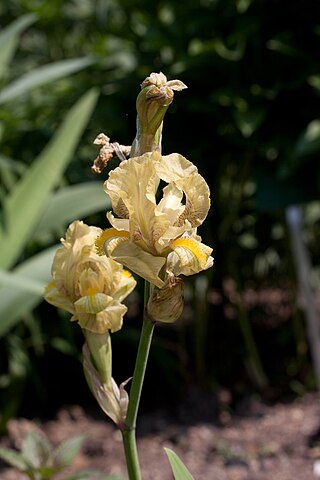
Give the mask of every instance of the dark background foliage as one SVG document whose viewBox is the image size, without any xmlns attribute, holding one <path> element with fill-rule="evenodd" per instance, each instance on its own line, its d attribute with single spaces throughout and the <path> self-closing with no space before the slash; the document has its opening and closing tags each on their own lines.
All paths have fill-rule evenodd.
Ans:
<svg viewBox="0 0 320 480">
<path fill-rule="evenodd" d="M 46 87 L 36 89 L 0 112 L 2 128 L 2 152 L 29 165 L 48 141 L 72 104 L 93 85 L 100 89 L 99 101 L 74 159 L 65 175 L 64 184 L 95 180 L 89 166 L 98 152 L 91 142 L 101 130 L 122 144 L 130 144 L 135 134 L 135 100 L 141 81 L 152 71 L 165 73 L 169 79 L 180 78 L 189 89 L 177 94 L 165 118 L 163 153 L 179 152 L 196 164 L 212 190 L 212 210 L 201 233 L 206 243 L 214 247 L 215 267 L 206 274 L 187 281 L 185 310 L 182 320 L 173 326 L 159 328 L 155 337 L 146 384 L 145 402 L 151 407 L 177 402 L 194 386 L 214 392 L 226 387 L 235 399 L 256 391 L 266 398 L 302 393 L 315 385 L 305 332 L 304 318 L 297 300 L 296 276 L 285 217 L 285 207 L 296 203 L 303 204 L 306 217 L 306 242 L 312 256 L 315 278 L 319 261 L 320 170 L 318 158 L 320 143 L 320 75 L 319 62 L 320 40 L 320 4 L 311 0 L 286 2 L 282 0 L 217 0 L 156 2 L 119 0 L 72 1 L 11 0 L 0 5 L 1 25 L 5 26 L 23 14 L 35 12 L 38 19 L 22 36 L 11 78 L 49 62 L 87 55 L 94 56 L 94 64 L 80 72 Z M 13 395 L 22 395 L 21 410 L 50 412 L 61 403 L 91 401 L 81 373 L 80 358 L 81 334 L 62 313 L 43 303 L 33 314 L 33 323 L 25 317 L 9 338 L 2 339 L 2 369 L 6 373 L 8 353 L 22 350 L 28 359 L 27 372 L 13 390 L 3 388 L 7 403 Z M 120 381 L 131 375 L 138 338 L 141 301 L 139 292 L 131 299 L 126 329 L 113 336 L 115 378 Z M 105 227 L 105 215 L 101 213 L 84 219 Z M 152 392 L 160 385 L 164 387 L 156 398 Z M 42 248 L 40 243 L 29 247 L 31 252 Z"/>
</svg>

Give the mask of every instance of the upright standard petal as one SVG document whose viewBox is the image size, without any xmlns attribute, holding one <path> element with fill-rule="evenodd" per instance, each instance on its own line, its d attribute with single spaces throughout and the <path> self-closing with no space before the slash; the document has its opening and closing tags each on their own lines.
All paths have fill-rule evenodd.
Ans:
<svg viewBox="0 0 320 480">
<path fill-rule="evenodd" d="M 174 153 L 163 157 L 155 166 L 157 173 L 161 179 L 167 182 L 171 185 L 173 184 L 178 189 L 185 195 L 185 202 L 184 209 L 176 223 L 180 225 L 187 219 L 194 228 L 202 224 L 208 213 L 210 206 L 210 193 L 209 188 L 203 177 L 199 174 L 196 167 L 182 155 Z"/>
</svg>

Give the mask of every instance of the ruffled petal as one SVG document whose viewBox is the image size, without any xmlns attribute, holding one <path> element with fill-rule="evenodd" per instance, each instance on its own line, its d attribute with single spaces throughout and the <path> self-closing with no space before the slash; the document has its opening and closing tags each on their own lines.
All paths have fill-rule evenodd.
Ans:
<svg viewBox="0 0 320 480">
<path fill-rule="evenodd" d="M 130 232 L 130 237 L 132 241 L 144 244 L 143 248 L 156 256 L 157 252 L 155 245 L 158 240 L 167 229 L 170 224 L 169 212 L 169 189 L 167 193 L 167 197 L 162 203 L 160 207 L 157 207 L 156 200 L 156 193 L 159 181 L 158 177 L 155 170 L 155 165 L 161 161 L 161 157 L 158 152 L 150 152 L 139 157 L 130 159 L 121 163 L 120 166 L 111 172 L 109 178 L 105 183 L 105 190 L 111 198 L 114 212 L 123 218 L 118 219 L 109 213 L 108 218 L 112 225 L 119 230 L 126 230 Z M 117 205 L 119 204 L 120 198 L 127 208 L 129 221 L 120 214 Z M 175 213 L 176 219 L 183 211 L 183 209 Z M 172 217 L 172 207 L 170 213 Z"/>
<path fill-rule="evenodd" d="M 109 330 L 115 331 L 121 328 L 123 315 L 128 310 L 125 306 L 120 304 L 119 300 L 123 300 L 134 288 L 136 284 L 134 278 L 123 273 L 123 267 L 114 260 L 105 256 L 103 248 L 106 233 L 95 227 L 90 227 L 78 221 L 71 224 L 66 235 L 66 239 L 62 241 L 63 247 L 59 249 L 54 259 L 52 271 L 54 281 L 47 286 L 45 293 L 45 299 L 50 303 L 66 310 L 73 314 L 72 321 L 78 321 L 82 328 L 98 333 L 103 333 Z M 118 231 L 114 229 L 108 229 L 116 231 L 118 236 L 124 235 L 126 241 L 130 233 Z M 103 239 L 99 247 L 99 240 L 101 236 Z M 97 252 L 97 248 L 101 250 L 101 256 Z M 95 241 L 98 235 L 97 247 Z"/>
<path fill-rule="evenodd" d="M 130 224 L 129 219 L 117 218 L 111 213 L 113 212 L 107 212 L 107 218 L 112 226 L 113 227 L 118 230 L 120 230 L 127 231 L 129 234 L 130 228 Z"/>
<path fill-rule="evenodd" d="M 167 270 L 172 272 L 177 276 L 181 274 L 186 275 L 191 275 L 207 269 L 213 265 L 213 258 L 209 255 L 212 253 L 212 249 L 199 241 L 192 238 L 180 238 L 171 243 L 171 248 L 174 250 L 168 255 L 167 264 Z"/>
<path fill-rule="evenodd" d="M 47 302 L 55 306 L 56 307 L 63 309 L 73 314 L 75 311 L 74 307 L 73 302 L 69 301 L 71 300 L 63 294 L 57 289 L 56 284 L 54 281 L 48 284 L 45 289 L 44 297 Z"/>
<path fill-rule="evenodd" d="M 167 156 L 163 156 L 160 162 L 156 166 L 157 173 L 162 180 L 173 183 L 177 189 L 184 193 L 185 197 L 185 204 L 184 208 L 176 222 L 179 226 L 183 224 L 185 220 L 189 221 L 194 228 L 202 224 L 208 213 L 210 206 L 210 193 L 209 188 L 203 177 L 199 174 L 197 168 L 189 161 L 181 155 L 177 154 L 172 154 Z"/>
<path fill-rule="evenodd" d="M 76 313 L 85 313 L 96 314 L 106 309 L 113 301 L 112 297 L 102 293 L 97 293 L 92 295 L 88 295 L 80 298 L 74 303 Z"/>
<path fill-rule="evenodd" d="M 155 208 L 156 214 L 160 215 L 161 213 L 166 215 L 169 222 L 172 226 L 184 211 L 184 206 L 181 202 L 183 197 L 183 192 L 174 185 L 176 184 L 168 184 L 163 190 L 163 197 Z"/>
<path fill-rule="evenodd" d="M 134 289 L 136 285 L 136 281 L 132 275 L 128 270 L 122 269 L 122 273 L 119 281 L 115 286 L 115 290 L 112 297 L 120 302 L 130 294 Z"/>
<path fill-rule="evenodd" d="M 119 302 L 117 301 L 111 301 L 108 305 L 105 310 L 99 312 L 94 314 L 77 311 L 71 320 L 77 321 L 82 328 L 90 331 L 94 333 L 103 334 L 110 330 L 112 332 L 118 331 L 122 327 L 123 319 L 124 314 L 127 312 L 127 307 Z M 80 311 L 82 307 L 78 304 L 77 309 L 78 307 Z"/>
<path fill-rule="evenodd" d="M 120 200 L 124 204 L 127 209 L 130 220 L 130 226 L 131 236 L 138 228 L 146 240 L 149 236 L 150 226 L 153 222 L 155 201 L 155 195 L 158 184 L 155 174 L 153 161 L 149 153 L 139 157 L 130 159 L 121 163 L 117 168 L 110 172 L 109 179 L 105 182 L 104 187 L 111 199 L 114 212 L 123 219 L 125 217 L 118 207 Z M 135 215 L 136 221 L 133 221 L 132 215 Z"/>
</svg>

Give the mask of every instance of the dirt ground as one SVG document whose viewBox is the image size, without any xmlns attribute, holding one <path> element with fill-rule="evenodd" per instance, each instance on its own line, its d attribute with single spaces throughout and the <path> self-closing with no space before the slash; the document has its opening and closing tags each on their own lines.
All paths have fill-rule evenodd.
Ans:
<svg viewBox="0 0 320 480">
<path fill-rule="evenodd" d="M 320 396 L 316 394 L 309 394 L 302 398 L 289 403 L 280 403 L 270 406 L 251 400 L 244 402 L 237 413 L 230 414 L 229 409 L 221 410 L 218 417 L 207 415 L 205 420 L 199 420 L 187 423 L 185 419 L 193 417 L 192 406 L 186 405 L 175 420 L 163 411 L 140 417 L 138 446 L 144 480 L 172 480 L 169 465 L 162 447 L 170 447 L 181 457 L 190 470 L 196 480 L 313 480 L 320 477 Z M 12 420 L 9 425 L 8 434 L 0 439 L 0 445 L 18 448 L 26 432 L 33 429 L 40 428 L 54 445 L 70 437 L 85 433 L 88 438 L 74 462 L 71 472 L 92 468 L 127 479 L 120 434 L 109 421 L 105 422 L 103 417 L 90 415 L 77 405 L 61 409 L 54 419 L 42 422 L 23 419 Z M 0 463 L 0 480 L 22 480 L 24 477 Z M 210 399 L 205 399 L 204 411 L 210 407 Z"/>
</svg>

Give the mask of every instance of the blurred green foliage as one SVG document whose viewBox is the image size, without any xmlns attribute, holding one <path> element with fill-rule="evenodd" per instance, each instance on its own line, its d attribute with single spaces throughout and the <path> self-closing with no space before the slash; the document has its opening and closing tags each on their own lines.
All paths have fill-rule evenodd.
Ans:
<svg viewBox="0 0 320 480">
<path fill-rule="evenodd" d="M 187 385 L 200 382 L 215 388 L 226 386 L 238 395 L 261 384 L 261 379 L 265 374 L 275 392 L 303 391 L 314 386 L 303 322 L 296 300 L 295 274 L 284 214 L 286 205 L 304 202 L 306 214 L 306 240 L 313 257 L 315 280 L 319 275 L 320 165 L 318 159 L 320 144 L 320 68 L 319 64 L 320 36 L 320 4 L 311 0 L 286 2 L 282 0 L 174 0 L 157 2 L 118 0 L 11 0 L 0 5 L 1 25 L 5 26 L 27 14 L 36 15 L 37 20 L 24 29 L 15 59 L 5 77 L 11 82 L 41 66 L 77 58 L 89 58 L 94 62 L 77 73 L 25 92 L 3 106 L 0 115 L 2 153 L 0 167 L 9 162 L 12 173 L 19 177 L 48 142 L 70 108 L 91 87 L 99 88 L 100 97 L 73 161 L 69 165 L 59 185 L 72 186 L 98 179 L 90 172 L 90 165 L 97 152 L 91 141 L 103 130 L 114 141 L 130 145 L 135 135 L 135 100 L 141 81 L 152 71 L 163 71 L 169 79 L 179 78 L 190 88 L 177 96 L 166 116 L 163 141 L 163 153 L 179 152 L 195 163 L 210 185 L 213 199 L 212 213 L 201 233 L 207 243 L 214 246 L 216 261 L 206 280 L 209 302 L 205 307 L 197 301 L 199 285 L 196 280 L 188 282 L 186 293 L 187 305 L 184 321 L 171 330 L 163 329 L 158 332 L 150 368 L 155 377 L 161 371 L 169 388 L 176 386 L 176 392 L 184 392 Z M 40 330 L 42 346 L 52 337 L 60 339 L 62 328 L 66 331 L 62 350 L 76 352 L 75 343 L 80 341 L 62 318 L 49 307 L 42 305 L 33 314 L 32 328 Z M 128 359 L 134 358 L 136 332 L 134 320 L 129 318 L 127 323 L 133 327 L 114 336 L 116 354 L 117 344 L 128 346 Z M 33 368 L 40 363 L 30 330 L 19 325 L 19 339 L 33 355 Z M 252 372 L 258 367 L 249 346 L 251 333 L 264 372 Z M 31 243 L 23 254 L 24 259 L 42 248 L 40 243 Z M 104 213 L 88 217 L 91 222 L 105 227 Z M 129 361 L 118 366 L 122 378 L 130 377 Z M 288 300 L 273 300 L 281 291 Z M 57 240 L 63 226 L 63 221 L 58 232 L 49 241 Z M 248 292 L 255 292 L 254 300 L 248 301 Z"/>
<path fill-rule="evenodd" d="M 86 439 L 84 435 L 70 438 L 62 442 L 58 447 L 54 448 L 44 434 L 36 430 L 28 433 L 22 441 L 20 452 L 9 448 L 0 448 L 0 458 L 18 471 L 22 472 L 25 476 L 32 480 L 48 480 L 56 478 L 71 465 Z M 122 480 L 118 477 L 106 475 L 101 472 L 93 470 L 83 470 L 67 476 L 65 480 Z"/>
</svg>

